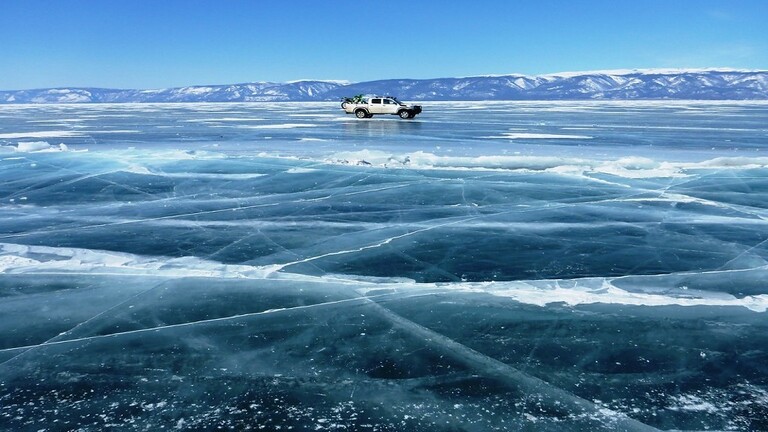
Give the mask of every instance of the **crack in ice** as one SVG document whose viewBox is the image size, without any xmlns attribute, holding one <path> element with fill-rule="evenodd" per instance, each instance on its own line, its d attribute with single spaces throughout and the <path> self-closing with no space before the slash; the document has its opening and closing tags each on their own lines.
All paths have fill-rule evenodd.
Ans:
<svg viewBox="0 0 768 432">
<path fill-rule="evenodd" d="M 571 414 L 584 415 L 604 421 L 619 430 L 626 431 L 638 431 L 647 432 L 658 431 L 658 429 L 631 418 L 623 414 L 595 404 L 574 394 L 531 375 L 525 373 L 509 365 L 477 351 L 446 336 L 414 322 L 386 308 L 371 298 L 365 298 L 379 314 L 390 322 L 452 359 L 480 372 L 485 376 L 494 379 L 503 384 L 514 389 L 521 389 L 526 393 L 526 397 L 538 396 L 558 407 L 563 407 L 571 410 Z"/>
<path fill-rule="evenodd" d="M 13 353 L 18 351 L 22 352 L 1 363 L 0 368 L 34 350 L 47 347 L 114 338 L 124 336 L 155 332 L 208 324 L 232 321 L 240 319 L 265 315 L 313 309 L 348 304 L 366 304 L 371 298 L 388 297 L 392 294 L 382 294 L 374 296 L 363 296 L 306 305 L 271 309 L 255 312 L 181 323 L 171 324 L 113 333 L 58 340 L 55 338 L 38 344 L 23 346 L 0 349 L 0 353 Z M 430 295 L 431 293 L 409 294 L 403 297 L 416 297 Z M 119 306 L 117 305 L 89 319 L 90 321 Z M 65 336 L 69 331 L 56 336 Z M 129 301 L 125 300 L 121 305 Z M 142 292 L 136 296 L 146 293 Z"/>
</svg>

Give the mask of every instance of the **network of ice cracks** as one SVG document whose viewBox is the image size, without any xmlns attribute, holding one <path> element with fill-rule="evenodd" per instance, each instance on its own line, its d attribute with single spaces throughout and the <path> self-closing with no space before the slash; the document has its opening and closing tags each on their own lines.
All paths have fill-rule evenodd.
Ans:
<svg viewBox="0 0 768 432">
<path fill-rule="evenodd" d="M 106 426 L 151 431 L 154 427 L 349 430 L 696 430 L 710 428 L 757 431 L 766 421 L 764 315 L 768 301 L 765 286 L 765 159 L 743 151 L 721 152 L 702 160 L 659 161 L 632 151 L 603 159 L 573 151 L 560 144 L 634 137 L 633 122 L 620 111 L 636 111 L 660 123 L 664 106 L 524 106 L 446 104 L 437 119 L 360 121 L 329 114 L 307 114 L 288 104 L 270 109 L 242 105 L 153 107 L 137 114 L 121 107 L 71 109 L 75 126 L 64 131 L 6 132 L 1 243 L 3 334 L 0 373 L 0 425 L 20 429 L 95 430 Z M 451 136 L 472 127 L 465 112 L 495 112 L 500 121 L 471 132 L 479 143 L 463 153 Z M 643 128 L 644 139 L 664 139 L 671 132 L 698 139 L 700 129 L 662 125 Z M 491 153 L 482 145 L 518 144 L 555 148 L 550 153 Z M 586 127 L 582 115 L 596 113 L 616 123 Z M 537 112 L 536 128 L 522 120 L 510 127 L 507 117 Z M 715 130 L 747 129 L 761 140 L 766 131 L 728 123 Z M 680 106 L 681 118 L 690 110 L 700 117 L 717 108 Z M 157 132 L 181 124 L 187 135 Z M 127 119 L 117 130 L 103 116 Z M 100 134 L 87 129 L 88 124 L 113 128 Z M 336 136 L 341 126 L 353 145 Z M 242 146 L 259 139 L 255 152 Z"/>
</svg>

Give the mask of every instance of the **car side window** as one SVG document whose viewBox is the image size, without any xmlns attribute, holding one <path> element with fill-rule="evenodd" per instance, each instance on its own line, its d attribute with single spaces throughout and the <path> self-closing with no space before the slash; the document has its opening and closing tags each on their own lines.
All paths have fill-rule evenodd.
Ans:
<svg viewBox="0 0 768 432">
<path fill-rule="evenodd" d="M 392 104 L 392 101 L 389 99 L 384 99 L 384 104 Z"/>
<path fill-rule="evenodd" d="M 371 103 L 376 104 L 381 104 L 383 100 L 375 98 L 371 100 Z"/>
</svg>

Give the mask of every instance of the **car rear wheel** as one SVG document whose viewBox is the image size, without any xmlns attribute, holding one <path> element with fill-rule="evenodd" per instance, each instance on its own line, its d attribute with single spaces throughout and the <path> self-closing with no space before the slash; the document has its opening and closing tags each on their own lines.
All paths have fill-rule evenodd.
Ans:
<svg viewBox="0 0 768 432">
<path fill-rule="evenodd" d="M 368 116 L 368 115 L 365 110 L 361 109 L 360 109 L 356 111 L 355 112 L 356 117 L 361 119 L 363 118 L 367 118 Z"/>
</svg>

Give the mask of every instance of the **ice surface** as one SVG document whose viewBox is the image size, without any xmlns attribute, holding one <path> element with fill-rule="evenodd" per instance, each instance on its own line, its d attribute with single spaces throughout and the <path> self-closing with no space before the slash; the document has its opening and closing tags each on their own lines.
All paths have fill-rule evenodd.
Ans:
<svg viewBox="0 0 768 432">
<path fill-rule="evenodd" d="M 506 132 L 501 135 L 503 136 L 495 137 L 487 137 L 490 138 L 515 139 L 591 139 L 592 137 L 583 135 L 553 134 L 530 133 L 510 132 Z"/>
<path fill-rule="evenodd" d="M 77 136 L 83 136 L 79 131 L 42 131 L 40 132 L 27 132 L 5 133 L 0 133 L 0 139 L 7 139 L 30 138 L 59 138 Z"/>
<path fill-rule="evenodd" d="M 768 260 L 768 103 L 652 102 L 515 102 L 430 103 L 416 120 L 376 117 L 367 121 L 341 115 L 336 104 L 0 105 L 0 404 L 0 430 L 153 430 L 166 429 L 439 431 L 444 430 L 763 430 L 768 428 Z"/>
</svg>

